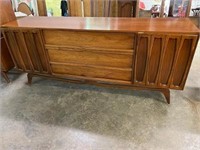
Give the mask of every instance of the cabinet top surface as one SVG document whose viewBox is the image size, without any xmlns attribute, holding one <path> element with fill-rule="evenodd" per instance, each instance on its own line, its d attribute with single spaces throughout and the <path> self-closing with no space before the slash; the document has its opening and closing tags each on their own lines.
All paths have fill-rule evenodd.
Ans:
<svg viewBox="0 0 200 150">
<path fill-rule="evenodd" d="M 103 31 L 126 32 L 159 32 L 182 33 L 199 33 L 199 29 L 187 18 L 113 18 L 93 17 L 24 17 L 26 18 L 19 19 L 8 23 L 3 25 L 2 27 L 24 28 L 28 28 L 51 29 L 57 29 L 78 30 L 86 30 Z"/>
</svg>

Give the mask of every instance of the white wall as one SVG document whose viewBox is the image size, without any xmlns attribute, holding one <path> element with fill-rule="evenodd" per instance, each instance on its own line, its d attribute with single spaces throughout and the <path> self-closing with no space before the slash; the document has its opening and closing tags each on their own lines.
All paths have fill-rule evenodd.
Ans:
<svg viewBox="0 0 200 150">
<path fill-rule="evenodd" d="M 192 8 L 195 8 L 200 7 L 200 0 L 192 0 L 191 10 Z M 190 16 L 193 16 L 193 12 L 191 11 L 190 12 Z"/>
<path fill-rule="evenodd" d="M 141 0 L 139 1 L 144 2 L 145 6 L 145 10 L 150 10 L 151 9 L 153 5 L 161 5 L 162 0 Z"/>
</svg>

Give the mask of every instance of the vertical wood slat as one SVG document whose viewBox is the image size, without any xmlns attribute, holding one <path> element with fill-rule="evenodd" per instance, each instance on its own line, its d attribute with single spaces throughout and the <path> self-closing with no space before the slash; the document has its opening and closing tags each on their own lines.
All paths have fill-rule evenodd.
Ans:
<svg viewBox="0 0 200 150">
<path fill-rule="evenodd" d="M 161 73 L 161 66 L 162 68 L 161 64 L 163 64 L 164 56 L 164 50 L 166 43 L 166 36 L 163 35 L 159 38 L 161 38 L 161 44 L 162 44 L 161 48 L 160 57 L 160 61 L 157 63 L 159 63 L 157 76 L 156 77 L 156 84 L 158 85 L 159 84 L 158 80 L 159 82 L 159 77 Z"/>
<path fill-rule="evenodd" d="M 148 55 L 148 59 L 146 75 L 146 85 L 151 86 L 156 86 L 158 84 L 159 70 L 161 66 L 160 64 L 163 58 L 162 56 L 163 52 L 165 39 L 164 35 L 153 35 L 151 38 L 151 44 Z M 157 45 L 161 47 L 156 47 Z M 156 41 L 158 42 L 160 43 L 156 43 Z M 157 40 L 158 39 L 160 40 Z"/>
<path fill-rule="evenodd" d="M 132 69 L 131 78 L 131 82 L 133 85 L 136 81 L 135 73 L 136 67 L 136 55 L 137 43 L 137 39 L 136 41 L 137 37 L 136 39 L 137 35 L 134 36 L 133 49 L 132 63 Z"/>
<path fill-rule="evenodd" d="M 8 36 L 9 41 L 9 45 L 11 49 L 13 55 L 15 59 L 17 65 L 15 66 L 19 69 L 22 69 L 24 72 L 26 69 L 25 65 L 22 59 L 22 57 L 19 51 L 19 46 L 16 40 L 16 39 L 15 35 L 14 30 L 11 30 L 6 33 Z"/>
<path fill-rule="evenodd" d="M 188 5 L 186 10 L 186 14 L 185 17 L 189 17 L 192 4 L 192 0 L 188 0 Z"/>
<path fill-rule="evenodd" d="M 160 59 L 163 59 L 160 65 L 161 66 L 159 70 L 160 70 L 158 82 L 159 84 L 159 86 L 164 87 L 170 87 L 170 77 L 172 73 L 172 70 L 175 59 L 176 52 L 177 52 L 179 47 L 180 41 L 180 36 L 171 35 L 167 35 L 165 39 L 165 43 L 163 53 L 163 58 Z M 174 40 L 175 48 L 169 46 L 174 46 L 169 44 L 174 44 L 169 40 Z M 166 79 L 167 77 L 167 80 L 164 84 L 163 81 L 164 75 Z"/>
<path fill-rule="evenodd" d="M 35 37 L 34 39 L 33 33 L 28 33 L 29 42 L 31 42 L 28 44 L 32 45 L 28 48 L 33 52 L 34 58 L 34 59 L 37 65 L 37 69 L 36 70 L 40 72 L 44 71 L 43 70 L 42 67 L 41 62 L 38 57 L 39 57 L 39 56 L 36 46 L 35 41 Z"/>
<path fill-rule="evenodd" d="M 42 47 L 44 51 L 44 53 L 46 57 L 45 58 L 47 67 L 47 71 L 50 75 L 52 72 L 52 70 L 50 64 L 49 65 L 50 60 L 47 50 L 43 44 L 42 45 Z M 39 37 L 42 44 L 43 43 L 45 43 L 45 40 L 43 34 L 44 36 L 44 33 L 42 29 L 39 34 L 41 35 Z"/>
<path fill-rule="evenodd" d="M 110 11 L 111 3 L 110 5 L 111 1 L 109 0 L 105 0 L 104 3 L 104 11 L 103 9 L 104 13 L 104 17 L 110 17 Z"/>
<path fill-rule="evenodd" d="M 89 9 L 91 9 L 90 12 L 90 17 L 93 17 L 94 15 L 94 2 L 95 1 L 91 0 L 90 3 L 91 8 Z"/>
<path fill-rule="evenodd" d="M 161 8 L 159 16 L 162 17 L 164 16 L 165 3 L 166 0 L 162 0 L 161 4 Z"/>
<path fill-rule="evenodd" d="M 180 85 L 181 88 L 184 88 L 188 74 L 189 74 L 189 70 L 191 66 L 192 61 L 193 59 L 197 44 L 197 38 L 198 40 L 197 36 L 191 36 L 189 37 L 190 40 L 190 37 L 191 37 L 192 41 L 192 47 L 191 45 L 189 60 L 188 60 L 186 68 L 184 74 L 182 81 Z"/>
<path fill-rule="evenodd" d="M 168 37 L 166 37 L 162 40 L 164 41 L 163 47 L 161 53 L 160 63 L 158 64 L 160 64 L 158 72 L 158 77 L 157 75 L 158 79 L 158 86 L 162 86 L 161 82 L 162 70 L 164 63 L 164 59 L 167 47 L 168 41 L 169 41 Z M 166 86 L 165 84 L 164 86 Z"/>
<path fill-rule="evenodd" d="M 140 4 L 139 0 L 137 0 L 136 5 L 136 10 L 135 14 L 136 12 L 135 17 L 138 18 L 139 16 L 139 10 L 140 12 L 139 7 L 139 2 Z"/>
<path fill-rule="evenodd" d="M 150 41 L 151 35 L 144 34 L 142 33 L 138 33 L 137 38 L 137 44 L 136 44 L 137 46 L 135 52 L 134 73 L 134 84 L 137 85 L 145 85 L 146 83 L 146 76 L 147 66 L 149 59 L 148 61 L 148 56 L 150 45 Z M 142 63 L 144 64 L 143 65 L 142 68 L 138 67 L 138 64 L 141 64 L 141 61 L 146 61 Z M 148 43 L 142 43 L 143 38 L 144 39 L 148 40 L 146 42 Z M 143 44 L 141 45 L 144 46 L 146 45 L 146 50 L 143 49 L 144 48 L 139 46 L 142 46 L 139 44 Z M 138 74 L 138 71 L 141 71 L 143 69 L 143 73 Z M 142 78 L 142 81 L 138 81 L 138 78 Z M 146 51 L 146 54 L 144 54 L 145 52 Z M 147 56 L 144 56 L 145 55 Z M 144 58 L 145 57 L 147 58 Z"/>
<path fill-rule="evenodd" d="M 91 17 L 91 8 L 90 10 L 91 6 L 90 0 L 83 0 L 84 10 L 84 16 L 87 17 Z"/>
<path fill-rule="evenodd" d="M 10 43 L 8 39 L 9 39 L 7 33 L 9 32 L 4 30 L 3 32 L 2 32 L 7 46 L 12 59 L 16 68 L 19 68 L 17 64 L 16 60 L 12 52 Z"/>
<path fill-rule="evenodd" d="M 181 37 L 181 42 L 178 49 L 177 53 L 175 57 L 175 63 L 174 61 L 172 72 L 170 78 L 170 88 L 177 89 L 183 89 L 185 84 L 186 80 L 189 70 L 192 60 L 192 59 L 194 55 L 195 45 L 197 44 L 196 40 L 197 42 L 197 36 L 187 35 L 185 35 Z M 183 52 L 181 52 L 182 48 L 186 48 L 182 46 L 184 46 L 185 43 L 183 43 L 187 40 L 192 40 L 191 47 L 191 48 L 184 51 L 189 53 L 186 55 L 189 55 L 185 63 L 186 63 L 186 65 L 181 75 L 180 72 L 177 72 L 177 68 L 175 67 L 184 67 L 179 65 L 178 64 L 178 60 L 181 59 L 181 54 L 182 56 Z M 178 85 L 174 85 L 175 79 L 174 81 L 175 76 L 177 76 L 178 75 L 182 77 L 180 80 L 180 81 Z M 187 48 L 188 48 L 187 46 L 186 49 Z"/>
<path fill-rule="evenodd" d="M 23 58 L 24 63 L 25 61 L 26 67 L 26 71 L 31 71 L 29 70 L 34 71 L 33 65 L 32 64 L 31 59 L 28 53 L 27 47 L 24 39 L 24 35 L 22 31 L 17 31 L 16 36 L 17 34 L 17 39 L 16 39 L 18 43 L 21 53 L 24 53 L 22 54 Z"/>
<path fill-rule="evenodd" d="M 69 6 L 70 10 L 69 8 L 70 12 L 70 16 L 82 16 L 81 1 L 82 0 L 68 0 Z"/>
<path fill-rule="evenodd" d="M 30 65 L 30 67 L 33 73 L 34 71 L 34 66 L 32 61 L 28 50 L 27 43 L 26 43 L 24 34 L 28 32 L 26 31 L 21 31 L 20 35 L 21 33 L 21 39 L 24 46 L 24 50 L 27 55 L 28 60 Z"/>
<path fill-rule="evenodd" d="M 143 81 L 146 86 L 147 82 L 147 76 L 148 74 L 147 75 L 148 71 L 147 73 L 148 69 L 148 65 L 150 61 L 150 50 L 152 46 L 152 43 L 153 45 L 151 38 L 152 40 L 152 35 L 148 35 L 147 38 L 148 36 L 148 43 L 147 50 L 147 54 L 145 68 L 144 74 Z"/>
<path fill-rule="evenodd" d="M 182 45 L 183 46 L 184 39 L 185 38 L 181 37 L 180 43 L 175 55 L 175 59 L 173 65 L 172 70 L 169 81 L 170 83 L 170 88 L 175 88 L 175 86 L 173 84 L 173 78 L 175 70 L 176 65 L 178 60 L 179 54 L 181 50 Z"/>
<path fill-rule="evenodd" d="M 44 45 L 43 46 L 44 41 L 43 43 L 41 32 L 38 30 L 38 32 L 37 30 L 35 34 L 34 32 L 34 36 L 36 45 L 37 51 L 39 55 L 40 60 L 42 68 L 42 71 L 45 72 L 49 72 L 48 67 L 48 62 L 46 57 Z"/>
</svg>

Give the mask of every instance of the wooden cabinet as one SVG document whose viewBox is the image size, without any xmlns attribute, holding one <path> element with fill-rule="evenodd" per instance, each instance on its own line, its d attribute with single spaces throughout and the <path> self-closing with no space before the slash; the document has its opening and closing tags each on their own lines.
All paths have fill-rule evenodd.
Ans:
<svg viewBox="0 0 200 150">
<path fill-rule="evenodd" d="M 28 73 L 29 83 L 33 75 L 37 75 L 59 79 L 64 79 L 73 82 L 91 83 L 91 84 L 125 88 L 154 90 L 162 92 L 165 96 L 168 103 L 170 102 L 169 89 L 183 90 L 195 51 L 199 36 L 199 30 L 187 19 L 180 18 L 166 19 L 147 19 L 109 18 L 68 18 L 26 17 L 15 22 L 11 22 L 4 25 L 4 35 L 8 44 L 15 63 L 18 69 Z"/>
</svg>

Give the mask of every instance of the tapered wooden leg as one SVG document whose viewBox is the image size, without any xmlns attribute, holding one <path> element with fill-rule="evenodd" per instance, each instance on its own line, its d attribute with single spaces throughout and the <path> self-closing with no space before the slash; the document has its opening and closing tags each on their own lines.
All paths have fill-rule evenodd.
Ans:
<svg viewBox="0 0 200 150">
<path fill-rule="evenodd" d="M 7 72 L 1 71 L 2 76 L 3 76 L 7 83 L 10 83 L 10 81 L 6 73 Z"/>
<path fill-rule="evenodd" d="M 159 91 L 162 92 L 165 97 L 168 104 L 170 104 L 170 90 L 168 89 L 163 89 Z"/>
<path fill-rule="evenodd" d="M 28 80 L 28 84 L 31 85 L 32 83 L 32 79 L 33 75 L 30 73 L 28 73 L 27 76 Z"/>
</svg>

